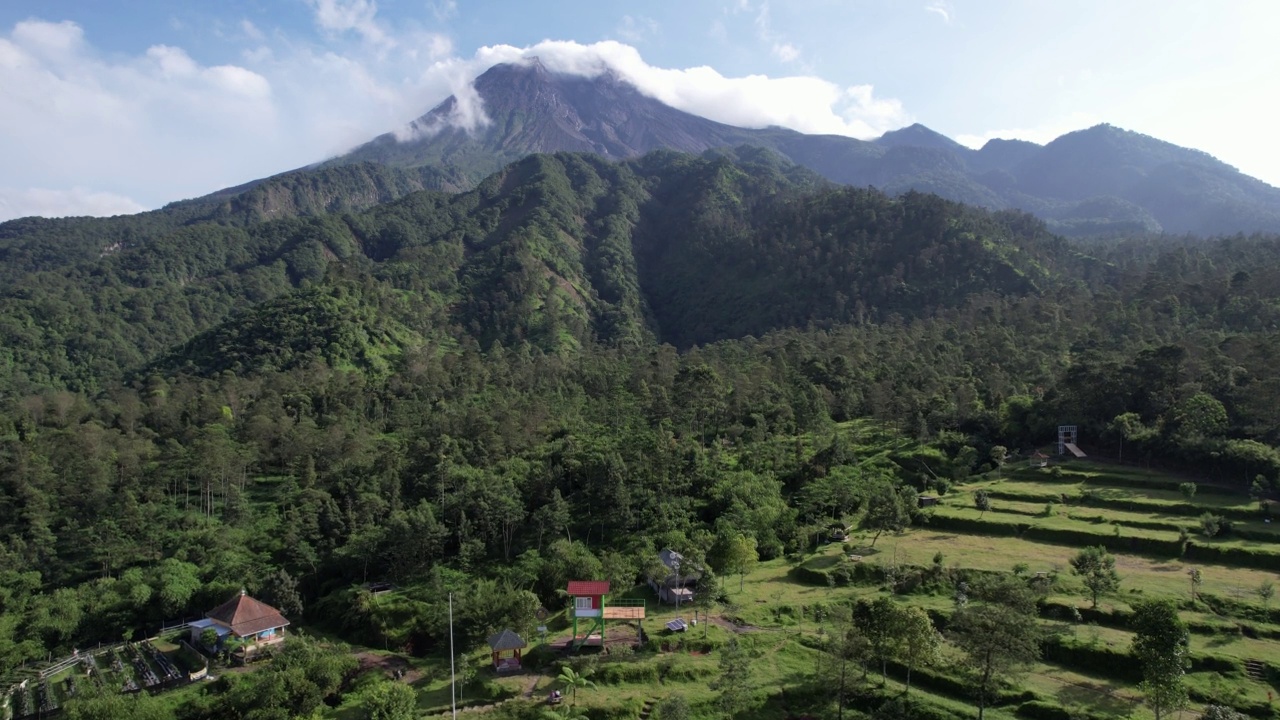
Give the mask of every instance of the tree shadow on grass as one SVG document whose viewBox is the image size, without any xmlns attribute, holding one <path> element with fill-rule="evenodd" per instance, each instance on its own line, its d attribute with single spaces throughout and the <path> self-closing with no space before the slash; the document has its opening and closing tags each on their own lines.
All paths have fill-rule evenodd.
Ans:
<svg viewBox="0 0 1280 720">
<path fill-rule="evenodd" d="M 1080 684 L 1064 685 L 1055 695 L 1058 702 L 1063 705 L 1075 705 L 1119 717 L 1126 717 L 1136 708 L 1137 702 L 1114 695 L 1115 686 L 1109 684 Z"/>
<path fill-rule="evenodd" d="M 1237 636 L 1218 634 L 1211 637 L 1206 643 L 1206 647 L 1213 648 L 1217 648 L 1232 644 L 1234 642 L 1240 638 Z"/>
</svg>

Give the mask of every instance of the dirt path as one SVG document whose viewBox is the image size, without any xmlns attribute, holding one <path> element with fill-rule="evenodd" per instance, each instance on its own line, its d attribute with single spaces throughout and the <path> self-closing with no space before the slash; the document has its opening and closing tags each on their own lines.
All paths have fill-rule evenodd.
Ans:
<svg viewBox="0 0 1280 720">
<path fill-rule="evenodd" d="M 411 684 L 423 678 L 423 673 L 416 668 L 412 667 L 407 659 L 396 655 L 382 655 L 366 651 L 356 653 L 355 656 L 359 663 L 358 674 L 376 670 L 383 672 L 389 677 Z"/>
<path fill-rule="evenodd" d="M 522 698 L 528 700 L 533 699 L 538 682 L 545 676 L 535 675 L 530 678 L 522 695 Z"/>
</svg>

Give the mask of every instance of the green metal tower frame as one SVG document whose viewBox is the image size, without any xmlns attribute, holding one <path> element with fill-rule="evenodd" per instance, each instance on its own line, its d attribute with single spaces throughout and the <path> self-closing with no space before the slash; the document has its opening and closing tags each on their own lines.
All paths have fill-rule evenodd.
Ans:
<svg viewBox="0 0 1280 720">
<path fill-rule="evenodd" d="M 600 600 L 599 615 L 591 619 L 593 621 L 586 631 L 586 635 L 579 639 L 578 634 L 578 609 L 576 605 L 576 595 L 573 610 L 573 630 L 574 640 L 572 646 L 572 650 L 578 650 L 589 638 L 591 633 L 598 629 L 601 636 L 601 646 L 603 647 L 605 643 L 605 620 L 604 615 L 606 603 L 605 599 L 605 595 L 601 595 Z"/>
</svg>

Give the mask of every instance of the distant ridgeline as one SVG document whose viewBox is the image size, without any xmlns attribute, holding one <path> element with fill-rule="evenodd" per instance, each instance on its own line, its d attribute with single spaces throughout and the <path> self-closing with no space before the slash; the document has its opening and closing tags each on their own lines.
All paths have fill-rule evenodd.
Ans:
<svg viewBox="0 0 1280 720">
<path fill-rule="evenodd" d="M 1280 231 L 1280 191 L 1206 154 L 1105 124 L 1067 134 L 1043 146 L 1024 141 L 993 139 L 976 151 L 918 124 L 866 141 L 836 135 L 810 135 L 775 127 L 760 129 L 737 128 L 680 111 L 645 95 L 612 71 L 593 78 L 554 73 L 535 62 L 494 66 L 474 81 L 488 124 L 461 128 L 458 101 L 452 96 L 397 134 L 386 133 L 346 154 L 315 165 L 167 206 L 171 219 L 238 224 L 292 216 L 361 210 L 425 188 L 453 192 L 471 189 L 508 164 L 533 153 L 584 152 L 614 160 L 634 158 L 663 149 L 695 154 L 745 146 L 769 149 L 831 181 L 856 187 L 875 187 L 893 196 L 914 190 L 993 210 L 1016 209 L 1037 215 L 1057 234 L 1071 236 L 1128 236 L 1163 233 L 1209 235 Z"/>
<path fill-rule="evenodd" d="M 976 151 L 918 124 L 866 141 L 835 135 L 810 135 L 775 127 L 763 129 L 738 128 L 680 111 L 642 93 L 612 70 L 590 77 L 553 73 L 536 60 L 495 66 L 476 79 L 474 86 L 489 122 L 475 128 L 460 128 L 459 101 L 453 96 L 414 122 L 403 135 L 386 134 L 323 166 L 371 163 L 407 169 L 438 168 L 437 187 L 466 187 L 526 154 L 564 151 L 589 152 L 613 159 L 634 157 L 663 148 L 699 154 L 711 149 L 747 145 L 768 148 L 834 182 L 860 187 L 873 186 L 893 195 L 913 190 L 992 209 L 1021 209 L 1043 218 L 1056 233 L 1072 235 L 1130 235 L 1149 232 L 1213 234 L 1280 232 L 1280 191 L 1203 153 L 1107 125 L 1070 133 L 1043 146 L 1023 141 L 994 139 Z"/>
</svg>

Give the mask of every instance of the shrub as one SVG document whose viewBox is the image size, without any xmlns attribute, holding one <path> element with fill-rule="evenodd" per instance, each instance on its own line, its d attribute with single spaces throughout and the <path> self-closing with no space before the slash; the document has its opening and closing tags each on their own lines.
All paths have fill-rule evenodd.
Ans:
<svg viewBox="0 0 1280 720">
<path fill-rule="evenodd" d="M 1207 538 L 1212 538 L 1216 536 L 1220 533 L 1223 518 L 1219 515 L 1215 515 L 1209 512 L 1204 512 L 1199 519 L 1201 533 Z"/>
<path fill-rule="evenodd" d="M 655 720 L 687 720 L 690 716 L 690 709 L 688 701 L 681 694 L 676 694 L 663 699 L 654 706 L 651 716 Z"/>
<path fill-rule="evenodd" d="M 980 489 L 974 493 L 974 505 L 982 514 L 991 509 L 991 502 L 990 495 L 986 489 Z"/>
</svg>

